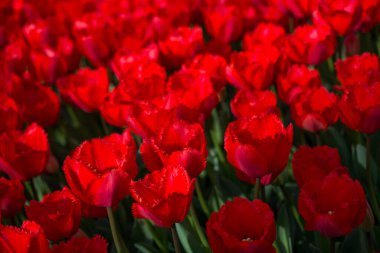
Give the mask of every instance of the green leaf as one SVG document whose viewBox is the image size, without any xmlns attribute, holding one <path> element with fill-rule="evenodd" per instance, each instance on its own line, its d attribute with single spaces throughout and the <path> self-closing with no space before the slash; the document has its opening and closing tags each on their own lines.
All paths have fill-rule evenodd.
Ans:
<svg viewBox="0 0 380 253">
<path fill-rule="evenodd" d="M 277 239 L 279 247 L 280 248 L 284 248 L 286 253 L 293 253 L 292 249 L 293 249 L 292 245 L 291 236 L 290 230 L 289 217 L 286 206 L 282 205 L 279 212 L 277 223 L 277 231 L 278 237 Z"/>
<path fill-rule="evenodd" d="M 364 253 L 369 252 L 368 247 L 367 249 L 367 244 L 364 232 L 359 229 L 355 229 L 352 233 L 347 236 L 346 237 L 338 252 L 343 253 L 359 253 L 357 252 Z"/>
<path fill-rule="evenodd" d="M 181 223 L 176 223 L 176 228 L 180 242 L 186 253 L 207 253 L 209 252 L 206 248 L 202 247 L 202 245 L 196 233 L 196 232 L 191 226 L 187 219 Z"/>
</svg>

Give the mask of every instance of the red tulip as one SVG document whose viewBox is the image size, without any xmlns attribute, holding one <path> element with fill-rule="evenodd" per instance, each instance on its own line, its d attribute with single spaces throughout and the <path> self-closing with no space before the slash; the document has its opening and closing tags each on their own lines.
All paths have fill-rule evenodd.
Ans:
<svg viewBox="0 0 380 253">
<path fill-rule="evenodd" d="M 256 200 L 250 201 L 241 197 L 237 197 L 230 201 L 226 202 L 219 211 L 212 214 L 209 219 L 206 226 L 207 230 L 207 234 L 211 249 L 215 253 L 275 253 L 276 251 L 272 245 L 276 237 L 276 229 L 274 215 L 269 206 L 260 200 Z"/>
<path fill-rule="evenodd" d="M 4 133 L 0 135 L 0 169 L 12 178 L 22 180 L 28 180 L 41 174 L 45 170 L 50 151 L 47 136 L 44 130 L 36 124 L 32 124 L 23 132 L 16 130 Z"/>
<path fill-rule="evenodd" d="M 74 151 L 65 161 L 63 167 L 64 173 L 69 186 L 75 195 L 83 201 L 89 204 L 101 207 L 114 207 L 125 197 L 129 194 L 129 186 L 131 181 L 137 174 L 138 170 L 136 162 L 136 147 L 130 132 L 126 131 L 121 135 L 117 134 L 113 134 L 103 138 L 94 139 L 84 142 L 78 147 Z"/>
<path fill-rule="evenodd" d="M 296 98 L 309 89 L 315 88 L 321 86 L 321 81 L 320 76 L 318 71 L 313 69 L 309 69 L 306 65 L 299 65 L 295 64 L 291 66 L 284 73 L 279 75 L 277 79 L 277 86 L 278 94 L 280 99 L 287 104 L 291 104 Z"/>
<path fill-rule="evenodd" d="M 92 252 L 101 253 L 108 253 L 107 249 L 108 247 L 107 243 L 104 238 L 98 235 L 97 235 L 92 238 L 82 237 L 74 237 L 68 241 L 66 242 L 62 242 L 58 245 L 54 245 L 52 249 L 52 253 L 71 253 L 75 252 L 86 253 L 94 253 Z"/>
<path fill-rule="evenodd" d="M 180 27 L 171 33 L 165 40 L 159 41 L 160 59 L 163 64 L 166 68 L 173 69 L 179 68 L 184 62 L 190 58 L 194 57 L 203 48 L 204 44 L 203 40 L 202 29 L 199 27 L 187 28 L 189 27 Z"/>
<path fill-rule="evenodd" d="M 355 228 L 361 224 L 366 214 L 366 200 L 364 192 L 359 182 L 353 180 L 347 175 L 338 175 L 333 173 L 321 179 L 316 179 L 307 183 L 303 186 L 299 195 L 298 208 L 301 215 L 306 220 L 305 230 L 315 230 L 326 236 L 333 237 L 337 237 L 347 235 Z"/>
<path fill-rule="evenodd" d="M 280 54 L 279 50 L 276 47 L 268 45 L 257 45 L 249 51 L 245 52 L 233 53 L 231 56 L 230 65 L 226 68 L 226 72 L 227 78 L 229 82 L 238 88 L 243 89 L 243 88 L 253 90 L 263 90 L 269 87 L 272 82 L 274 77 L 275 65 L 279 58 Z"/>
<path fill-rule="evenodd" d="M 234 166 L 236 174 L 240 180 L 250 183 L 255 183 L 256 179 L 261 179 L 261 183 L 266 185 L 270 183 L 280 174 L 287 164 L 293 137 L 293 128 L 291 124 L 285 129 L 283 124 L 277 116 L 273 114 L 261 114 L 263 115 L 246 118 L 241 118 L 229 124 L 226 131 L 224 142 L 224 146 L 227 153 L 227 160 Z"/>
<path fill-rule="evenodd" d="M 256 115 L 256 116 L 265 113 L 273 113 L 279 116 L 280 112 L 276 106 L 277 102 L 275 94 L 270 91 L 257 91 L 239 90 L 230 104 L 232 112 L 236 118 L 244 117 L 248 117 Z"/>
<path fill-rule="evenodd" d="M 22 125 L 22 121 L 20 112 L 19 108 L 15 102 L 14 101 L 14 100 L 6 96 L 1 97 L 3 96 L 0 95 L 0 121 L 1 119 L 0 128 L 0 133 L 7 131 L 16 129 L 20 129 Z"/>
<path fill-rule="evenodd" d="M 206 141 L 203 128 L 200 124 L 190 124 L 180 120 L 175 120 L 169 122 L 162 127 L 158 135 L 154 137 L 145 139 L 139 148 L 144 162 L 148 169 L 151 171 L 162 169 L 166 164 L 175 165 L 179 165 L 185 168 L 191 178 L 197 177 L 205 168 L 207 155 Z"/>
<path fill-rule="evenodd" d="M 107 70 L 104 68 L 100 68 L 93 70 L 87 68 L 83 68 L 79 70 L 79 71 L 72 75 L 62 78 L 57 81 L 57 86 L 63 98 L 70 103 L 78 107 L 82 110 L 88 112 L 96 111 L 100 106 L 103 102 L 108 91 L 109 83 Z"/>
<path fill-rule="evenodd" d="M 0 212 L 2 216 L 7 217 L 12 217 L 22 210 L 25 202 L 24 188 L 20 181 L 11 179 L 10 180 L 0 177 Z"/>
<path fill-rule="evenodd" d="M 23 225 L 19 228 L 14 227 L 10 226 L 0 226 L 0 252 L 5 253 L 42 253 L 50 253 L 49 243 L 41 227 L 36 223 L 29 221 L 24 221 Z"/>
<path fill-rule="evenodd" d="M 355 55 L 348 57 L 343 60 L 339 59 L 335 62 L 335 66 L 338 78 L 340 82 L 344 87 L 359 84 L 368 85 L 380 80 L 380 72 L 379 61 L 377 55 L 368 53 L 364 53 L 360 55 Z"/>
<path fill-rule="evenodd" d="M 282 48 L 285 40 L 285 29 L 281 26 L 270 23 L 262 23 L 257 26 L 253 32 L 247 33 L 244 35 L 243 46 L 244 50 L 249 51 L 252 49 L 254 49 L 257 44 L 266 44 L 275 46 L 278 48 Z"/>
<path fill-rule="evenodd" d="M 335 172 L 341 174 L 345 173 L 348 174 L 347 169 L 341 165 L 340 157 L 337 149 L 326 146 L 318 146 L 313 148 L 306 146 L 302 146 L 295 152 L 293 157 L 292 164 L 293 173 L 297 183 L 301 189 L 304 184 L 315 179 L 321 179 L 326 176 L 330 174 Z"/>
<path fill-rule="evenodd" d="M 190 179 L 185 169 L 179 166 L 169 166 L 160 170 L 154 171 L 150 174 L 146 175 L 144 179 L 132 183 L 131 188 L 131 195 L 137 203 L 132 204 L 132 212 L 135 218 L 140 218 L 149 219 L 158 226 L 163 227 L 172 227 L 174 223 L 181 222 L 184 220 L 190 207 L 192 199 L 192 194 L 195 184 L 195 179 Z"/>
<path fill-rule="evenodd" d="M 26 206 L 26 214 L 29 219 L 38 223 L 43 229 L 48 239 L 52 241 L 58 241 L 71 236 L 77 232 L 80 224 L 81 216 L 81 208 L 80 201 L 73 195 L 69 189 L 65 187 L 60 191 L 56 191 L 49 194 L 45 195 L 41 202 L 33 200 L 30 201 L 29 206 Z"/>
<path fill-rule="evenodd" d="M 316 10 L 317 6 L 317 0 L 284 0 L 286 6 L 289 11 L 298 19 L 303 19 L 309 17 L 311 17 L 312 13 Z"/>
<path fill-rule="evenodd" d="M 323 62 L 333 55 L 335 51 L 336 45 L 336 37 L 332 30 L 328 26 L 318 25 L 320 26 L 310 25 L 306 25 L 302 26 L 299 26 L 295 29 L 294 33 L 289 35 L 286 41 L 285 48 L 285 52 L 292 61 L 303 64 L 310 65 L 317 65 Z"/>
<path fill-rule="evenodd" d="M 291 107 L 291 117 L 295 122 L 297 126 L 311 132 L 315 132 L 324 130 L 335 123 L 338 119 L 337 95 L 330 93 L 326 88 L 322 87 L 311 89 L 301 94 L 296 100 L 292 102 Z"/>
<path fill-rule="evenodd" d="M 361 0 L 363 1 L 359 1 L 362 11 L 361 12 L 360 22 L 358 26 L 357 26 L 355 30 L 359 30 L 363 32 L 369 32 L 376 24 L 376 14 L 380 14 L 380 2 L 376 0 Z"/>
<path fill-rule="evenodd" d="M 370 86 L 368 85 L 354 85 L 346 88 L 343 95 L 338 103 L 340 120 L 348 127 L 354 130 L 366 133 L 374 133 L 380 129 L 380 81 Z"/>
</svg>

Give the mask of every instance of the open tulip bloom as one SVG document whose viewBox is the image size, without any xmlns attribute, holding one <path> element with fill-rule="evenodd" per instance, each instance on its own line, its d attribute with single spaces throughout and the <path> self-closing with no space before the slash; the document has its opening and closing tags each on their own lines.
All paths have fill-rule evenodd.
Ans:
<svg viewBox="0 0 380 253">
<path fill-rule="evenodd" d="M 152 1 L 130 0 L 0 0 L 0 253 L 292 253 L 300 252 L 323 253 L 375 253 L 380 251 L 380 0 L 167 0 Z"/>
</svg>

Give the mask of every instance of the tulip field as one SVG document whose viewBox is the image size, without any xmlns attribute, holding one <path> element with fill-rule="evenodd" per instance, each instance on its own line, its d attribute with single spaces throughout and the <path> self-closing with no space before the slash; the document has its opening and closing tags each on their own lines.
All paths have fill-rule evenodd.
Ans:
<svg viewBox="0 0 380 253">
<path fill-rule="evenodd" d="M 0 0 L 0 253 L 380 253 L 380 0 Z"/>
</svg>

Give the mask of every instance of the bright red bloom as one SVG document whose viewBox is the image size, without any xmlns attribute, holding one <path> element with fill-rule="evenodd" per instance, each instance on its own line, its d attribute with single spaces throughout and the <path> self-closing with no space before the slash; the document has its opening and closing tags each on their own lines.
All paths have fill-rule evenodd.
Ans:
<svg viewBox="0 0 380 253">
<path fill-rule="evenodd" d="M 239 90 L 230 104 L 232 112 L 236 118 L 244 117 L 248 117 L 265 113 L 273 113 L 279 116 L 280 112 L 276 106 L 277 102 L 275 94 L 270 91 L 257 91 Z"/>
<path fill-rule="evenodd" d="M 22 210 L 25 202 L 24 188 L 20 181 L 11 179 L 10 180 L 0 177 L 0 212 L 2 216 L 7 217 L 12 217 Z"/>
<path fill-rule="evenodd" d="M 274 215 L 272 211 L 268 205 L 260 200 L 256 200 L 250 201 L 241 197 L 237 197 L 225 203 L 218 212 L 214 212 L 210 217 L 206 225 L 208 238 L 211 248 L 214 253 L 241 253 L 245 252 L 256 253 L 275 253 L 276 251 L 272 245 L 276 237 L 276 229 Z"/>
<path fill-rule="evenodd" d="M 283 170 L 288 162 L 288 158 L 292 144 L 293 136 L 293 128 L 291 124 L 285 129 L 283 124 L 277 116 L 273 114 L 261 114 L 263 115 L 246 118 L 241 118 L 229 124 L 227 128 L 224 140 L 224 146 L 227 153 L 227 160 L 234 166 L 236 174 L 239 179 L 249 183 L 255 183 L 257 178 L 261 178 L 261 183 L 266 185 L 272 182 Z"/>
<path fill-rule="evenodd" d="M 277 88 L 279 97 L 283 102 L 287 104 L 291 104 L 295 99 L 307 90 L 312 88 L 316 88 L 321 86 L 321 81 L 320 76 L 318 71 L 314 69 L 310 69 L 305 65 L 299 65 L 295 64 L 290 66 L 286 72 L 278 76 L 277 81 Z"/>
<path fill-rule="evenodd" d="M 301 215 L 306 220 L 305 230 L 315 230 L 326 236 L 333 237 L 337 237 L 347 235 L 355 228 L 361 224 L 366 214 L 366 198 L 363 189 L 357 180 L 353 181 L 348 175 L 338 175 L 333 173 L 321 179 L 317 179 L 309 182 L 303 186 L 299 195 L 298 204 L 298 208 Z"/>
<path fill-rule="evenodd" d="M 239 40 L 243 32 L 244 25 L 242 11 L 238 6 L 230 5 L 220 5 L 210 8 L 206 8 L 203 13 L 204 22 L 206 30 L 214 39 L 222 41 L 227 43 Z"/>
<path fill-rule="evenodd" d="M 181 120 L 175 120 L 169 122 L 162 127 L 158 135 L 154 137 L 145 139 L 139 148 L 144 162 L 147 168 L 151 171 L 162 169 L 165 165 L 169 164 L 173 166 L 178 165 L 184 167 L 191 178 L 197 177 L 206 167 L 207 149 L 204 131 L 201 125 L 197 123 L 191 124 Z"/>
<path fill-rule="evenodd" d="M 65 187 L 60 191 L 56 191 L 49 194 L 45 195 L 41 202 L 31 200 L 28 206 L 25 207 L 26 213 L 29 219 L 38 223 L 43 229 L 48 239 L 52 241 L 58 241 L 71 236 L 77 232 L 80 224 L 81 216 L 81 205 L 79 200 L 73 195 L 69 189 Z"/>
<path fill-rule="evenodd" d="M 133 178 L 137 175 L 138 171 L 136 160 L 136 148 L 132 135 L 126 130 L 122 135 L 118 134 L 113 134 L 105 137 L 83 142 L 80 146 L 76 148 L 72 154 L 66 158 L 63 167 L 64 173 L 69 186 L 75 195 L 83 201 L 96 206 L 103 207 L 111 207 L 115 206 L 124 198 L 129 194 L 129 186 Z"/>
<path fill-rule="evenodd" d="M 307 25 L 299 26 L 295 29 L 294 33 L 289 35 L 286 41 L 285 48 L 285 52 L 292 61 L 308 65 L 317 65 L 323 62 L 333 55 L 335 51 L 336 45 L 336 37 L 332 30 L 327 26 L 319 25 L 321 26 Z"/>
<path fill-rule="evenodd" d="M 338 150 L 327 146 L 318 146 L 313 148 L 306 146 L 301 146 L 294 154 L 292 164 L 293 173 L 297 183 L 300 188 L 306 183 L 315 179 L 321 179 L 326 176 L 334 172 L 339 173 L 348 173 L 347 169 L 341 165 L 341 162 Z"/>
<path fill-rule="evenodd" d="M 186 60 L 190 59 L 200 52 L 204 46 L 202 30 L 200 27 L 195 27 L 191 28 L 187 27 L 181 27 L 171 33 L 165 40 L 159 41 L 160 59 L 163 64 L 166 68 L 173 69 L 179 68 Z"/>
<path fill-rule="evenodd" d="M 378 56 L 374 54 L 364 53 L 360 55 L 356 55 L 348 57 L 343 60 L 339 59 L 335 62 L 335 67 L 339 81 L 344 87 L 359 84 L 368 85 L 380 80 L 380 70 Z"/>
<path fill-rule="evenodd" d="M 7 131 L 16 129 L 20 129 L 22 125 L 22 121 L 20 111 L 17 105 L 14 101 L 14 100 L 6 96 L 1 96 L 1 93 L 0 96 L 0 117 L 1 121 L 0 126 L 0 133 Z"/>
<path fill-rule="evenodd" d="M 86 253 L 94 253 L 92 252 L 101 253 L 108 253 L 107 249 L 108 247 L 107 243 L 104 238 L 98 235 L 95 236 L 91 238 L 83 237 L 74 237 L 68 241 L 66 242 L 61 242 L 60 244 L 56 245 L 53 246 L 52 253 L 71 253 L 75 252 Z"/>
<path fill-rule="evenodd" d="M 292 102 L 291 107 L 291 117 L 295 122 L 297 126 L 308 131 L 313 132 L 324 130 L 335 123 L 338 119 L 337 97 L 334 93 L 330 93 L 327 89 L 322 86 L 321 87 L 310 89 L 302 94 L 296 99 Z"/>
<path fill-rule="evenodd" d="M 303 19 L 309 17 L 311 17 L 312 13 L 316 10 L 317 6 L 318 0 L 284 0 L 286 6 L 289 11 L 298 19 Z"/>
<path fill-rule="evenodd" d="M 334 0 L 318 0 L 318 9 L 319 13 L 324 20 L 341 36 L 345 35 L 353 30 L 360 20 L 360 14 L 361 10 L 360 5 L 360 0 L 342 0 L 338 1 Z"/>
<path fill-rule="evenodd" d="M 230 65 L 226 68 L 226 72 L 227 78 L 229 82 L 238 88 L 243 89 L 243 88 L 253 90 L 262 90 L 268 88 L 272 83 L 274 76 L 275 69 L 275 65 L 279 59 L 280 53 L 276 47 L 268 45 L 255 45 L 250 51 L 244 52 L 236 52 L 231 55 Z"/>
<path fill-rule="evenodd" d="M 5 253 L 42 253 L 50 253 L 49 243 L 41 227 L 37 223 L 29 221 L 25 221 L 21 227 L 22 228 L 18 228 L 10 226 L 0 226 L 0 252 Z"/>
<path fill-rule="evenodd" d="M 22 180 L 28 180 L 41 174 L 45 169 L 50 153 L 49 145 L 46 132 L 36 124 L 32 124 L 23 132 L 16 130 L 4 133 L 0 135 L 0 169 L 12 178 Z"/>
<path fill-rule="evenodd" d="M 244 50 L 249 51 L 252 49 L 254 49 L 257 44 L 267 44 L 277 46 L 275 47 L 280 48 L 283 46 L 286 36 L 285 29 L 281 26 L 270 23 L 260 23 L 255 29 L 253 32 L 247 33 L 244 35 L 243 46 Z"/>
<path fill-rule="evenodd" d="M 343 124 L 354 130 L 366 133 L 373 133 L 380 129 L 380 81 L 372 85 L 354 85 L 346 88 L 338 104 L 340 113 L 339 115 L 341 120 Z"/>
<path fill-rule="evenodd" d="M 57 86 L 63 98 L 70 103 L 71 103 L 78 107 L 82 110 L 88 112 L 96 111 L 100 106 L 105 98 L 108 91 L 109 85 L 108 74 L 106 69 L 102 67 L 94 70 L 87 68 L 83 68 L 74 74 L 60 79 L 57 82 Z"/>
<path fill-rule="evenodd" d="M 132 204 L 132 212 L 135 218 L 143 218 L 151 220 L 152 222 L 161 227 L 172 227 L 175 223 L 183 221 L 186 216 L 191 204 L 193 191 L 195 184 L 195 179 L 190 179 L 185 169 L 179 166 L 169 166 L 160 170 L 154 171 L 150 174 L 146 175 L 144 179 L 132 183 L 131 188 L 131 195 L 137 203 Z"/>
</svg>

